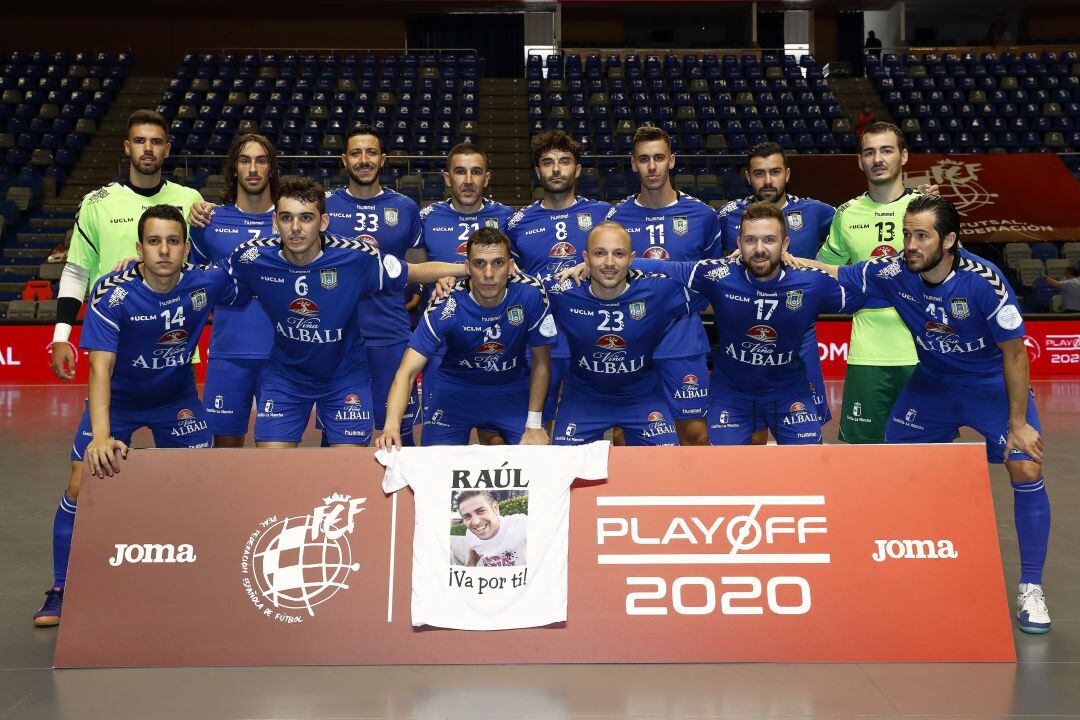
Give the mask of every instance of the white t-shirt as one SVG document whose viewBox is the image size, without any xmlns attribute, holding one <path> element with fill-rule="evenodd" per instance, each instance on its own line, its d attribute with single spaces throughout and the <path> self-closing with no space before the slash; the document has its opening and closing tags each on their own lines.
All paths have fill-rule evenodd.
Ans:
<svg viewBox="0 0 1080 720">
<path fill-rule="evenodd" d="M 387 494 L 411 485 L 415 496 L 412 587 L 412 624 L 469 630 L 497 630 L 540 626 L 567 620 L 567 564 L 570 488 L 575 479 L 596 480 L 607 478 L 608 441 L 579 446 L 486 446 L 411 448 L 377 452 L 376 457 L 386 468 L 382 487 Z M 467 566 L 456 559 L 451 544 L 464 542 L 464 554 L 473 549 L 481 558 L 476 566 Z M 473 532 L 486 534 L 495 512 L 499 514 L 498 531 L 486 541 Z M 468 502 L 467 518 L 459 511 L 458 502 Z"/>
</svg>

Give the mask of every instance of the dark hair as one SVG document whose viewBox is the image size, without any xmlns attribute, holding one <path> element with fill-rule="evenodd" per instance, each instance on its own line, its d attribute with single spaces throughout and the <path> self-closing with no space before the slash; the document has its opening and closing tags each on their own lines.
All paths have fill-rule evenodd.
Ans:
<svg viewBox="0 0 1080 720">
<path fill-rule="evenodd" d="M 754 146 L 748 151 L 747 158 L 747 167 L 753 158 L 766 158 L 778 154 L 780 155 L 785 166 L 786 166 L 786 156 L 782 147 L 778 143 L 772 142 L 762 142 Z"/>
<path fill-rule="evenodd" d="M 291 176 L 283 179 L 280 184 L 278 199 L 289 198 L 303 202 L 316 204 L 320 214 L 326 214 L 325 190 L 322 185 L 309 177 Z"/>
<path fill-rule="evenodd" d="M 469 256 L 474 247 L 490 247 L 498 245 L 505 246 L 508 256 L 512 254 L 511 246 L 511 242 L 507 235 L 498 229 L 489 227 L 481 227 L 470 234 L 466 246 L 466 255 Z"/>
<path fill-rule="evenodd" d="M 893 133 L 896 138 L 897 149 L 902 151 L 907 149 L 906 141 L 903 133 L 899 127 L 893 123 L 882 121 L 875 121 L 866 125 L 862 133 L 859 137 L 859 149 L 861 153 L 863 145 L 863 139 L 870 135 L 889 133 Z"/>
<path fill-rule="evenodd" d="M 499 504 L 490 491 L 486 490 L 466 490 L 456 494 L 455 499 L 458 507 L 460 508 L 461 503 L 473 497 L 484 497 L 493 506 L 498 508 Z"/>
<path fill-rule="evenodd" d="M 779 222 L 781 229 L 782 236 L 786 236 L 788 231 L 785 215 L 774 203 L 767 201 L 760 201 L 749 204 L 744 210 L 740 224 L 740 236 L 742 224 L 748 221 L 767 219 L 773 219 Z"/>
<path fill-rule="evenodd" d="M 916 196 L 907 206 L 905 214 L 932 213 L 934 217 L 934 228 L 942 242 L 949 233 L 955 233 L 957 237 L 953 251 L 959 243 L 959 237 L 961 226 L 960 216 L 954 205 L 950 201 L 939 196 L 926 194 Z"/>
<path fill-rule="evenodd" d="M 345 147 L 347 148 L 349 140 L 353 137 L 366 135 L 374 137 L 379 143 L 380 153 L 384 152 L 385 145 L 381 136 L 375 128 L 366 124 L 357 124 L 350 129 L 345 138 Z"/>
<path fill-rule="evenodd" d="M 231 204 L 236 202 L 238 194 L 238 187 L 239 181 L 236 168 L 241 150 L 246 143 L 253 142 L 259 145 L 266 152 L 269 162 L 269 178 L 268 185 L 272 199 L 276 201 L 278 195 L 280 183 L 280 173 L 276 150 L 273 145 L 264 135 L 250 133 L 237 136 L 229 149 L 225 163 L 225 185 L 221 197 L 221 204 Z"/>
<path fill-rule="evenodd" d="M 637 128 L 633 137 L 633 147 L 635 151 L 637 146 L 642 143 L 657 141 L 662 141 L 666 143 L 670 153 L 672 148 L 671 139 L 667 132 L 658 127 L 645 125 Z"/>
<path fill-rule="evenodd" d="M 488 162 L 487 155 L 480 146 L 470 142 L 462 142 L 451 148 L 446 157 L 446 162 L 447 170 L 450 170 L 452 158 L 457 155 L 479 154 L 483 158 L 486 169 Z"/>
<path fill-rule="evenodd" d="M 534 167 L 539 167 L 541 157 L 551 151 L 560 151 L 572 154 L 576 163 L 580 163 L 580 158 L 584 147 L 563 130 L 548 130 L 534 137 L 531 142 Z"/>
<path fill-rule="evenodd" d="M 127 134 L 130 134 L 131 128 L 137 125 L 154 125 L 160 127 L 168 137 L 169 129 L 169 125 L 166 119 L 159 113 L 155 111 L 147 109 L 140 109 L 133 112 L 129 117 L 127 123 Z"/>
<path fill-rule="evenodd" d="M 138 239 L 141 243 L 143 239 L 144 228 L 147 220 L 152 218 L 175 222 L 179 224 L 181 229 L 181 234 L 186 242 L 188 230 L 186 221 L 181 211 L 176 206 L 165 204 L 161 204 L 149 207 L 143 212 L 138 221 L 137 228 Z"/>
</svg>

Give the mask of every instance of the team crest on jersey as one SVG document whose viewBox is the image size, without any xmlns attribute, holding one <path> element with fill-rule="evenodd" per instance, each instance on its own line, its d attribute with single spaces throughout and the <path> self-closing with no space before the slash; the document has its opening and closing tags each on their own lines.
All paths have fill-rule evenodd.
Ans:
<svg viewBox="0 0 1080 720">
<path fill-rule="evenodd" d="M 685 235 L 688 231 L 688 220 L 687 216 L 674 216 L 672 219 L 672 226 L 673 232 L 677 235 Z"/>
<path fill-rule="evenodd" d="M 507 309 L 507 318 L 511 325 L 520 325 L 524 320 L 524 316 L 523 307 L 520 305 L 515 305 Z"/>
<path fill-rule="evenodd" d="M 122 303 L 128 293 L 126 289 L 122 287 L 118 287 L 113 290 L 108 303 L 109 308 L 114 308 Z"/>
<path fill-rule="evenodd" d="M 484 221 L 484 226 L 488 228 L 499 229 L 499 222 L 498 218 L 486 218 Z"/>
<path fill-rule="evenodd" d="M 384 221 L 388 227 L 393 227 L 397 226 L 399 219 L 398 208 L 384 208 Z"/>
<path fill-rule="evenodd" d="M 338 276 L 336 268 L 332 268 L 328 269 L 320 270 L 320 282 L 322 287 L 327 290 L 332 290 L 336 288 L 338 284 Z"/>
<path fill-rule="evenodd" d="M 239 258 L 239 262 L 247 264 L 251 263 L 258 257 L 259 253 L 258 247 L 251 247 L 242 254 Z"/>
<path fill-rule="evenodd" d="M 955 298 L 951 300 L 951 308 L 953 317 L 958 320 L 964 320 L 970 316 L 970 311 L 967 298 Z"/>
<path fill-rule="evenodd" d="M 586 232 L 592 228 L 593 222 L 591 215 L 588 213 L 577 213 L 577 225 L 580 230 Z"/>
<path fill-rule="evenodd" d="M 705 277 L 710 280 L 717 281 L 724 279 L 730 274 L 730 267 L 726 264 L 722 264 L 706 272 Z"/>
<path fill-rule="evenodd" d="M 787 291 L 785 304 L 786 308 L 792 311 L 797 311 L 802 307 L 803 299 L 803 292 L 800 288 L 799 290 Z"/>
<path fill-rule="evenodd" d="M 646 316 L 646 306 L 644 301 L 636 301 L 630 303 L 628 308 L 631 318 L 635 320 L 640 320 Z"/>
<path fill-rule="evenodd" d="M 200 289 L 193 291 L 189 295 L 193 310 L 199 311 L 205 308 L 207 303 L 207 297 L 205 289 L 201 288 Z"/>
<path fill-rule="evenodd" d="M 793 211 L 786 214 L 787 224 L 789 230 L 794 231 L 800 230 L 803 226 L 803 219 L 801 211 Z"/>
</svg>

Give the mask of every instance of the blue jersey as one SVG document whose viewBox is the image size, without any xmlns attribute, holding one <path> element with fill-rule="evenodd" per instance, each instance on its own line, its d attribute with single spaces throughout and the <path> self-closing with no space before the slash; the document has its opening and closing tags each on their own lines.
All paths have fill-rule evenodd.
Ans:
<svg viewBox="0 0 1080 720">
<path fill-rule="evenodd" d="M 406 196 L 386 188 L 370 200 L 361 200 L 351 195 L 346 186 L 326 193 L 326 207 L 331 219 L 326 234 L 347 238 L 358 238 L 379 249 L 383 256 L 393 256 L 403 263 L 406 250 L 417 247 L 422 237 L 418 205 Z M 361 301 L 361 308 L 358 315 L 359 329 L 366 343 L 373 346 L 388 346 L 408 341 L 410 334 L 409 321 L 401 293 L 400 289 L 378 293 Z"/>
<path fill-rule="evenodd" d="M 828 236 L 835 211 L 832 206 L 811 198 L 803 198 L 788 194 L 787 201 L 781 210 L 785 214 L 790 242 L 789 251 L 794 257 L 816 259 L 818 250 Z M 751 196 L 746 198 L 728 203 L 718 213 L 720 224 L 722 250 L 727 254 L 737 249 L 743 211 L 750 204 L 757 201 L 755 197 Z"/>
<path fill-rule="evenodd" d="M 945 380 L 953 378 L 1000 378 L 1003 371 L 999 343 L 1024 337 L 1025 329 L 1015 294 L 999 269 L 991 263 L 960 248 L 956 254 L 952 272 L 940 285 L 928 285 L 919 274 L 908 270 L 903 254 L 876 258 L 839 269 L 839 278 L 844 285 L 885 301 L 895 308 L 914 339 L 921 369 Z"/>
<path fill-rule="evenodd" d="M 190 227 L 191 259 L 204 264 L 220 261 L 229 257 L 240 243 L 249 240 L 273 235 L 273 210 L 259 214 L 249 214 L 241 211 L 233 204 L 215 207 L 209 224 L 204 228 Z M 233 358 L 264 359 L 268 357 L 273 343 L 273 328 L 265 312 L 258 303 L 251 303 L 243 308 L 220 308 L 214 312 L 209 353 L 212 358 Z"/>
<path fill-rule="evenodd" d="M 737 258 L 686 263 L 635 261 L 635 267 L 663 273 L 704 296 L 713 307 L 718 331 L 718 351 L 713 354 L 713 377 L 731 388 L 764 400 L 788 396 L 793 389 L 805 389 L 808 384 L 806 366 L 800 354 L 803 339 L 819 313 L 830 313 L 848 309 L 853 299 L 837 281 L 821 271 L 784 268 L 770 281 L 755 279 Z M 861 302 L 862 294 L 857 292 L 854 303 Z"/>
<path fill-rule="evenodd" d="M 402 291 L 407 278 L 407 268 L 394 255 L 383 255 L 377 247 L 361 240 L 347 239 L 327 234 L 323 236 L 322 253 L 308 265 L 292 265 L 282 255 L 280 238 L 276 236 L 240 244 L 228 262 L 229 270 L 260 302 L 274 326 L 274 343 L 270 358 L 272 367 L 299 382 L 309 380 L 323 382 L 351 373 L 367 374 L 367 365 L 364 341 L 357 328 L 356 315 L 363 311 L 359 300 L 380 293 L 393 293 L 402 303 Z"/>
<path fill-rule="evenodd" d="M 469 236 L 481 227 L 488 227 L 505 231 L 509 219 L 513 214 L 513 210 L 505 205 L 485 198 L 479 211 L 471 214 L 464 214 L 454 209 L 449 201 L 442 201 L 431 204 L 420 212 L 422 232 L 419 247 L 426 249 L 429 260 L 453 263 L 464 262 L 466 257 L 466 246 Z"/>
<path fill-rule="evenodd" d="M 551 345 L 556 335 L 555 324 L 550 312 L 546 292 L 538 280 L 526 275 L 519 275 L 510 279 L 503 301 L 496 307 L 483 307 L 473 299 L 467 278 L 459 281 L 451 293 L 428 308 L 410 342 L 410 347 L 428 358 L 446 352 L 437 371 L 438 381 L 449 380 L 465 386 L 500 386 L 529 380 L 529 368 L 526 362 L 526 348 Z"/>
<path fill-rule="evenodd" d="M 214 305 L 241 305 L 250 300 L 250 296 L 241 290 L 225 270 L 218 267 L 197 266 L 184 264 L 177 287 L 167 293 L 154 292 L 144 281 L 139 265 L 103 276 L 93 288 L 80 339 L 80 346 L 86 350 L 107 351 L 117 354 L 111 385 L 111 406 L 128 409 L 148 409 L 168 404 L 195 392 L 191 364 L 200 336 Z"/>
<path fill-rule="evenodd" d="M 607 218 L 621 224 L 630 235 L 637 258 L 682 261 L 695 261 L 723 256 L 719 241 L 719 222 L 713 208 L 684 193 L 679 193 L 676 202 L 664 208 L 652 209 L 640 205 L 635 197 L 630 197 L 616 205 Z M 708 351 L 708 343 L 700 317 L 689 315 L 677 321 L 656 352 L 657 359 L 697 356 L 702 356 Z M 696 303 L 691 308 L 696 311 L 704 310 L 704 304 Z"/>
<path fill-rule="evenodd" d="M 675 321 L 689 312 L 690 292 L 667 277 L 632 270 L 628 273 L 626 290 L 614 300 L 601 300 L 592 294 L 589 282 L 578 286 L 571 279 L 561 282 L 550 276 L 543 281 L 547 287 L 553 315 L 560 334 L 566 334 L 570 350 L 570 361 L 567 382 L 574 386 L 571 392 L 598 393 L 616 400 L 638 401 L 645 395 L 660 391 L 661 381 L 654 364 L 655 352 L 665 334 Z"/>
<path fill-rule="evenodd" d="M 506 232 L 511 241 L 513 255 L 519 267 L 526 273 L 539 277 L 557 274 L 583 260 L 587 236 L 594 226 L 604 220 L 613 207 L 609 203 L 578 197 L 570 207 L 562 210 L 547 210 L 539 200 L 517 212 L 509 221 Z M 551 357 L 563 358 L 570 357 L 565 335 L 559 334 Z"/>
</svg>

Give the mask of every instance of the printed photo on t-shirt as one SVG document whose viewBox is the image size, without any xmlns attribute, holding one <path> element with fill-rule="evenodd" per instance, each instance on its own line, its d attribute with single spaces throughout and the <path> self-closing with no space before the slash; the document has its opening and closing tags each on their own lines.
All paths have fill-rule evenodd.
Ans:
<svg viewBox="0 0 1080 720">
<path fill-rule="evenodd" d="M 450 529 L 451 565 L 492 567 L 526 566 L 527 560 L 528 490 L 493 490 L 471 489 L 451 493 L 451 525 Z"/>
</svg>

